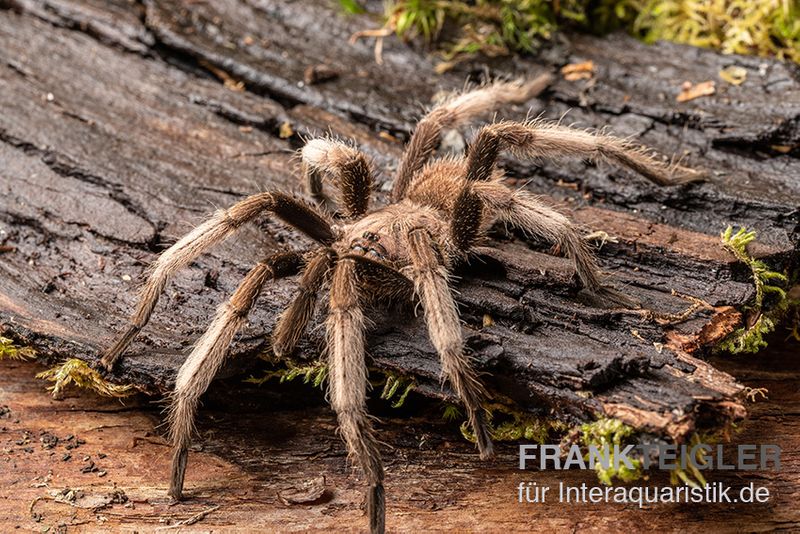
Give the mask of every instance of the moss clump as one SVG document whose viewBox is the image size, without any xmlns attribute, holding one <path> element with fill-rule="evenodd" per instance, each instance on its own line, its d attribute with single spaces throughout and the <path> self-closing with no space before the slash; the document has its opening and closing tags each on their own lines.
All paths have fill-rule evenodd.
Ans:
<svg viewBox="0 0 800 534">
<path fill-rule="evenodd" d="M 633 443 L 637 432 L 631 427 L 616 419 L 602 418 L 599 420 L 581 425 L 580 430 L 580 440 L 583 446 L 587 448 L 594 446 L 601 450 L 607 445 L 610 451 L 609 468 L 604 468 L 599 461 L 595 465 L 598 480 L 605 485 L 612 485 L 615 478 L 623 482 L 631 482 L 643 477 L 642 461 L 638 459 L 631 460 L 632 468 L 627 467 L 624 462 L 619 462 L 619 466 L 615 466 L 613 451 L 615 445 L 622 447 Z M 588 451 L 585 458 L 589 459 Z"/>
<path fill-rule="evenodd" d="M 416 383 L 413 379 L 409 379 L 389 373 L 386 373 L 386 379 L 380 397 L 382 399 L 388 401 L 394 400 L 391 405 L 394 409 L 402 407 L 409 393 L 416 387 Z M 401 394 L 397 395 L 398 391 Z"/>
<path fill-rule="evenodd" d="M 11 339 L 0 336 L 0 360 L 4 360 L 4 359 L 25 361 L 35 359 L 36 353 L 34 349 L 29 347 L 18 347 Z"/>
<path fill-rule="evenodd" d="M 724 53 L 755 54 L 800 62 L 800 8 L 796 1 L 768 0 L 754 2 L 747 0 L 711 0 L 700 2 L 693 0 L 563 0 L 556 2 L 545 0 L 394 0 L 387 5 L 385 28 L 405 39 L 420 37 L 429 43 L 438 42 L 447 60 L 460 60 L 477 53 L 493 56 L 517 52 L 532 52 L 559 28 L 570 27 L 599 34 L 623 28 L 648 43 L 661 39 L 697 46 L 717 49 Z M 339 0 L 347 11 L 355 12 L 356 0 Z"/>
<path fill-rule="evenodd" d="M 672 470 L 670 474 L 671 483 L 675 485 L 682 482 L 694 488 L 704 487 L 707 483 L 702 473 L 691 461 L 686 461 L 686 471 L 679 466 Z M 694 447 L 703 443 L 708 444 L 712 442 L 701 439 L 700 434 L 694 433 L 691 438 L 687 449 L 691 450 Z M 705 465 L 707 460 L 702 451 L 698 449 L 695 458 L 696 462 L 701 465 Z"/>
<path fill-rule="evenodd" d="M 119 398 L 130 396 L 143 390 L 132 384 L 115 384 L 104 379 L 99 372 L 93 369 L 84 361 L 74 358 L 66 361 L 62 364 L 37 374 L 36 378 L 52 381 L 53 385 L 47 388 L 56 398 L 60 397 L 66 387 L 72 384 L 80 388 L 88 389 L 104 396 Z"/>
<path fill-rule="evenodd" d="M 563 433 L 570 427 L 559 420 L 541 417 L 523 411 L 516 407 L 506 404 L 494 403 L 485 406 L 487 414 L 487 423 L 492 438 L 496 441 L 516 441 L 523 440 L 544 444 L 552 433 Z M 465 439 L 473 443 L 477 442 L 467 420 L 461 424 L 460 430 Z M 457 408 L 450 411 L 446 407 L 444 417 L 456 417 L 460 415 Z"/>
<path fill-rule="evenodd" d="M 642 6 L 631 26 L 634 33 L 651 43 L 661 39 L 719 50 L 723 53 L 768 56 L 800 62 L 800 4 L 795 0 L 709 0 L 701 2 L 689 0 L 650 0 L 646 2 L 635 2 Z"/>
<path fill-rule="evenodd" d="M 260 378 L 250 377 L 244 380 L 247 383 L 262 385 L 271 379 L 276 378 L 282 383 L 301 378 L 304 384 L 311 384 L 315 387 L 321 387 L 327 377 L 328 369 L 327 365 L 319 360 L 308 365 L 296 365 L 287 361 L 287 367 L 266 372 L 264 376 Z"/>
<path fill-rule="evenodd" d="M 247 383 L 262 385 L 272 379 L 278 379 L 280 383 L 291 381 L 301 378 L 304 384 L 309 384 L 315 387 L 322 387 L 328 375 L 328 365 L 321 361 L 316 361 L 306 365 L 298 365 L 288 360 L 284 360 L 285 367 L 268 371 L 261 378 L 251 377 L 243 380 Z M 415 381 L 389 373 L 385 373 L 386 379 L 384 383 L 380 398 L 392 402 L 392 407 L 397 408 L 401 407 L 410 393 L 416 385 Z"/>
<path fill-rule="evenodd" d="M 788 283 L 788 277 L 784 274 L 773 271 L 763 262 L 752 257 L 747 250 L 747 245 L 756 239 L 756 231 L 748 231 L 743 227 L 735 233 L 730 225 L 721 235 L 723 246 L 734 254 L 738 260 L 747 265 L 751 270 L 756 292 L 753 304 L 747 307 L 749 315 L 756 318 L 752 325 L 740 327 L 733 332 L 716 347 L 716 351 L 726 351 L 733 354 L 744 353 L 754 353 L 767 346 L 764 336 L 775 330 L 777 323 L 785 317 L 794 303 L 789 299 L 785 290 L 775 282 L 784 285 Z"/>
</svg>

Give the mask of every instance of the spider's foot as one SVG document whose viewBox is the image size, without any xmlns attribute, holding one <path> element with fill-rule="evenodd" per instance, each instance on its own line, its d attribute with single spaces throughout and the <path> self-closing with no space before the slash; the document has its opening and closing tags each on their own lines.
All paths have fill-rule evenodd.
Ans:
<svg viewBox="0 0 800 534">
<path fill-rule="evenodd" d="M 297 344 L 291 341 L 274 339 L 273 338 L 271 347 L 273 353 L 279 360 L 291 355 L 294 352 Z"/>
<path fill-rule="evenodd" d="M 591 291 L 591 300 L 597 301 L 597 305 L 605 308 L 618 307 L 629 309 L 637 309 L 641 308 L 641 303 L 637 300 L 613 288 L 601 285 L 598 289 Z"/>
<path fill-rule="evenodd" d="M 369 516 L 370 528 L 371 534 L 384 534 L 385 530 L 385 494 L 382 482 L 369 486 L 367 497 L 367 511 Z"/>
<path fill-rule="evenodd" d="M 175 450 L 172 463 L 172 474 L 168 494 L 171 499 L 175 501 L 180 501 L 183 497 L 182 492 L 188 456 L 188 447 L 180 447 Z"/>
<path fill-rule="evenodd" d="M 168 493 L 171 503 L 177 503 L 183 500 L 182 489 L 174 487 L 171 483 Z"/>
<path fill-rule="evenodd" d="M 98 362 L 94 362 L 93 367 L 105 377 L 108 374 L 112 373 L 114 366 L 116 358 L 113 354 L 106 352 L 103 356 Z"/>
<path fill-rule="evenodd" d="M 136 324 L 131 324 L 125 331 L 116 341 L 104 354 L 100 361 L 100 365 L 104 367 L 107 372 L 111 372 L 116 362 L 122 355 L 139 332 L 141 331 L 142 327 Z"/>
<path fill-rule="evenodd" d="M 690 183 L 695 183 L 708 181 L 710 176 L 708 172 L 701 170 L 697 170 L 680 166 L 676 166 L 673 172 L 673 176 L 670 185 L 680 185 Z"/>
<path fill-rule="evenodd" d="M 494 451 L 492 439 L 482 411 L 478 411 L 475 415 L 473 427 L 481 460 L 488 460 L 494 457 Z"/>
</svg>

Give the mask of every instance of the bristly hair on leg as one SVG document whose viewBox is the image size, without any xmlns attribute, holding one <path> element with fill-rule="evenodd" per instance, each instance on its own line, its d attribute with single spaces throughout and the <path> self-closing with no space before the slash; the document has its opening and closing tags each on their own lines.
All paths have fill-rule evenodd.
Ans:
<svg viewBox="0 0 800 534">
<path fill-rule="evenodd" d="M 481 458 L 486 459 L 493 457 L 493 446 L 484 415 L 483 403 L 487 395 L 464 350 L 460 319 L 447 280 L 447 272 L 444 266 L 439 263 L 433 249 L 431 236 L 425 228 L 412 229 L 408 236 L 412 266 L 410 273 L 415 285 L 415 291 L 424 310 L 424 316 L 430 339 L 440 358 L 442 366 L 442 380 L 447 379 L 466 408 L 470 424 L 476 436 Z"/>
<path fill-rule="evenodd" d="M 329 382 L 329 400 L 337 416 L 340 432 L 348 448 L 349 457 L 362 468 L 368 483 L 367 504 L 371 533 L 383 533 L 385 526 L 385 506 L 383 484 L 384 476 L 383 465 L 376 438 L 366 410 L 367 369 L 365 358 L 364 337 L 365 319 L 359 303 L 357 278 L 355 261 L 343 258 L 335 266 L 331 285 L 329 307 L 330 311 L 327 323 Z"/>
<path fill-rule="evenodd" d="M 654 158 L 645 150 L 619 138 L 599 133 L 562 126 L 548 121 L 534 120 L 525 123 L 500 121 L 484 127 L 477 134 L 469 153 L 468 176 L 470 180 L 488 180 L 501 150 L 506 150 L 516 156 L 526 158 L 549 158 L 562 156 L 584 158 L 603 159 L 631 169 L 658 185 L 675 185 L 704 179 L 704 174 L 688 168 L 667 164 Z"/>
<path fill-rule="evenodd" d="M 141 291 L 137 308 L 130 320 L 130 325 L 106 352 L 101 360 L 101 365 L 110 372 L 116 362 L 136 336 L 149 321 L 159 299 L 169 280 L 176 272 L 185 267 L 207 250 L 234 234 L 245 224 L 264 212 L 272 212 L 275 216 L 293 226 L 311 238 L 323 244 L 331 244 L 335 237 L 328 220 L 321 214 L 302 201 L 280 192 L 270 192 L 252 195 L 238 202 L 229 209 L 218 210 L 211 218 L 193 230 L 160 255 L 150 270 L 146 282 Z"/>
<path fill-rule="evenodd" d="M 444 130 L 464 125 L 481 115 L 488 113 L 506 104 L 525 102 L 541 93 L 553 80 L 553 75 L 545 73 L 529 81 L 495 82 L 470 91 L 455 95 L 438 104 L 418 123 L 402 157 L 395 176 L 392 193 L 392 198 L 395 202 L 403 198 L 412 179 L 430 159 L 439 144 L 441 135 Z"/>
<path fill-rule="evenodd" d="M 301 276 L 297 294 L 287 309 L 280 315 L 272 334 L 272 350 L 276 356 L 283 357 L 293 352 L 306 329 L 315 309 L 319 292 L 325 282 L 329 279 L 337 258 L 336 254 L 331 248 L 321 247 L 308 256 L 308 261 Z"/>
<path fill-rule="evenodd" d="M 224 362 L 228 348 L 236 334 L 246 322 L 247 317 L 264 285 L 268 279 L 285 276 L 296 272 L 300 259 L 296 253 L 275 254 L 252 268 L 229 300 L 220 306 L 212 323 L 197 343 L 189 356 L 179 370 L 174 390 L 170 398 L 168 417 L 170 436 L 174 451 L 172 475 L 169 494 L 175 499 L 181 499 L 188 449 L 194 429 L 197 407 L 200 397 L 206 390 Z"/>
</svg>

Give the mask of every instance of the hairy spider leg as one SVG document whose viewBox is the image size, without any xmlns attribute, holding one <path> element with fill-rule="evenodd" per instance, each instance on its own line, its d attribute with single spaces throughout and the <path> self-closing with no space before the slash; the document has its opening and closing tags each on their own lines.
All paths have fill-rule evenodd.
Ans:
<svg viewBox="0 0 800 534">
<path fill-rule="evenodd" d="M 512 190 L 500 182 L 475 182 L 474 190 L 497 220 L 504 222 L 523 231 L 527 234 L 538 236 L 558 246 L 572 260 L 582 286 L 595 293 L 603 291 L 593 254 L 577 228 L 569 218 L 543 203 L 537 196 L 525 190 Z"/>
<path fill-rule="evenodd" d="M 405 197 L 408 188 L 414 178 L 430 159 L 439 144 L 443 131 L 461 126 L 481 115 L 488 113 L 506 104 L 524 102 L 540 94 L 551 82 L 553 78 L 551 74 L 545 73 L 529 81 L 496 82 L 455 96 L 435 106 L 419 122 L 409 141 L 395 175 L 391 199 L 396 202 Z"/>
<path fill-rule="evenodd" d="M 176 500 L 181 500 L 188 455 L 188 449 L 193 431 L 199 398 L 206 390 L 224 362 L 230 344 L 238 330 L 243 326 L 265 283 L 269 280 L 296 274 L 302 261 L 301 254 L 290 252 L 272 255 L 252 268 L 227 302 L 220 305 L 211 324 L 196 344 L 192 352 L 180 368 L 174 390 L 170 397 L 168 418 L 173 454 L 169 495 Z"/>
<path fill-rule="evenodd" d="M 529 158 L 563 156 L 591 157 L 608 160 L 632 169 L 656 184 L 665 185 L 684 183 L 702 178 L 702 174 L 684 167 L 662 163 L 624 140 L 611 136 L 579 130 L 544 121 L 518 122 L 500 121 L 481 128 L 469 148 L 466 176 L 467 181 L 486 184 L 479 189 L 485 202 L 492 207 L 500 219 L 532 234 L 538 235 L 560 246 L 573 261 L 579 277 L 584 287 L 598 294 L 604 294 L 620 304 L 632 306 L 635 302 L 602 286 L 598 276 L 596 263 L 585 241 L 568 218 L 542 203 L 537 197 L 525 191 L 512 191 L 503 185 L 492 181 L 500 151 L 505 149 L 516 155 Z"/>
<path fill-rule="evenodd" d="M 411 229 L 408 235 L 409 249 L 412 265 L 410 276 L 423 309 L 429 337 L 441 360 L 443 379 L 447 379 L 466 408 L 470 425 L 474 431 L 481 458 L 486 459 L 493 457 L 493 446 L 482 405 L 487 395 L 464 350 L 461 325 L 455 302 L 448 285 L 446 268 L 439 262 L 430 232 L 423 228 Z"/>
<path fill-rule="evenodd" d="M 148 322 L 163 290 L 171 277 L 176 272 L 187 265 L 208 249 L 222 241 L 237 231 L 247 222 L 266 211 L 272 212 L 275 216 L 319 242 L 327 245 L 333 242 L 334 235 L 330 225 L 324 216 L 308 205 L 283 193 L 275 192 L 267 192 L 250 196 L 235 204 L 231 208 L 218 210 L 211 218 L 191 231 L 159 256 L 152 268 L 149 276 L 140 293 L 137 309 L 131 317 L 129 326 L 106 352 L 101 360 L 101 364 L 110 371 L 116 362 L 136 336 Z"/>
<path fill-rule="evenodd" d="M 330 247 L 321 247 L 310 254 L 308 262 L 300 279 L 298 293 L 286 310 L 280 315 L 272 335 L 272 349 L 275 355 L 279 357 L 289 354 L 294 351 L 312 316 L 318 299 L 318 294 L 323 285 L 330 277 L 331 272 L 336 260 L 336 253 Z"/>
<path fill-rule="evenodd" d="M 384 471 L 377 440 L 366 410 L 367 371 L 364 339 L 365 319 L 359 302 L 356 263 L 352 258 L 342 258 L 334 269 L 330 291 L 330 309 L 326 325 L 327 333 L 329 376 L 329 400 L 337 416 L 340 432 L 347 446 L 351 460 L 362 468 L 367 481 L 367 507 L 370 529 L 373 534 L 382 534 L 385 529 L 385 518 Z"/>
<path fill-rule="evenodd" d="M 673 185 L 703 179 L 703 174 L 688 168 L 677 165 L 670 165 L 657 160 L 642 149 L 634 147 L 630 142 L 616 137 L 567 127 L 549 121 L 535 120 L 526 122 L 501 121 L 481 127 L 469 149 L 467 179 L 473 181 L 485 181 L 491 178 L 500 151 L 506 149 L 517 156 L 529 158 L 568 156 L 603 159 L 631 169 L 658 185 Z"/>
<path fill-rule="evenodd" d="M 466 182 L 457 196 L 454 203 L 450 223 L 450 239 L 456 250 L 464 256 L 475 244 L 482 226 L 483 202 L 480 196 L 473 189 L 472 184 Z"/>
</svg>

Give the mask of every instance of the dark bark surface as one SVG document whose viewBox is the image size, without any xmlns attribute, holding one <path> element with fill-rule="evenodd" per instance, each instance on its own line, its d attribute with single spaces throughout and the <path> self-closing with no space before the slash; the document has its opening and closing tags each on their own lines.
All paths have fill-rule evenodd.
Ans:
<svg viewBox="0 0 800 534">
<path fill-rule="evenodd" d="M 369 43 L 347 44 L 349 34 L 375 23 L 364 17 L 344 17 L 329 2 L 85 2 L 4 0 L 0 12 L 0 216 L 3 245 L 12 248 L 0 256 L 0 318 L 5 334 L 36 348 L 45 359 L 77 357 L 91 362 L 125 324 L 145 269 L 158 253 L 214 210 L 263 189 L 300 190 L 293 150 L 302 145 L 301 135 L 331 133 L 354 138 L 373 159 L 379 172 L 377 198 L 383 199 L 392 170 L 413 124 L 438 91 L 458 89 L 478 71 L 495 76 L 529 76 L 558 64 L 591 58 L 597 73 L 591 82 L 559 82 L 530 105 L 533 112 L 575 123 L 582 127 L 607 127 L 710 172 L 706 183 L 660 189 L 627 172 L 578 161 L 538 162 L 504 161 L 511 178 L 549 197 L 589 230 L 603 230 L 616 239 L 597 251 L 609 282 L 658 314 L 680 313 L 692 303 L 672 291 L 704 300 L 712 306 L 681 323 L 665 326 L 639 312 L 606 309 L 578 290 L 569 261 L 547 253 L 547 247 L 498 232 L 495 250 L 459 273 L 458 294 L 469 346 L 492 388 L 527 407 L 579 421 L 605 413 L 660 436 L 681 440 L 700 426 L 717 426 L 742 416 L 741 385 L 696 357 L 742 321 L 736 310 L 754 296 L 748 270 L 720 247 L 719 232 L 729 224 L 757 229 L 760 241 L 750 251 L 780 270 L 798 264 L 800 178 L 800 82 L 795 67 L 763 59 L 734 57 L 673 45 L 650 48 L 621 35 L 603 39 L 581 36 L 551 51 L 548 60 L 504 60 L 485 67 L 466 65 L 442 77 L 434 73 L 432 60 L 398 43 L 387 46 L 383 66 L 375 64 Z M 263 220 L 195 262 L 171 283 L 150 323 L 112 378 L 166 392 L 189 346 L 202 333 L 216 307 L 266 249 L 305 249 L 304 239 L 275 221 Z M 446 395 L 438 387 L 439 364 L 418 319 L 393 312 L 378 320 L 369 337 L 373 367 L 415 377 L 423 394 Z M 289 279 L 266 287 L 248 326 L 232 346 L 233 367 L 251 366 L 296 284 Z M 682 82 L 715 79 L 720 68 L 735 63 L 748 69 L 748 82 L 737 88 L 718 81 L 718 94 L 679 105 L 674 101 Z M 311 87 L 303 85 L 304 69 L 321 63 L 339 73 L 339 78 Z M 321 351 L 318 329 L 303 342 L 301 355 L 315 358 Z M 508 118 L 524 118 L 527 106 L 506 111 Z M 484 315 L 492 316 L 494 326 L 482 327 Z M 239 80 L 246 91 L 230 89 Z M 283 139 L 287 124 L 295 134 Z"/>
</svg>

